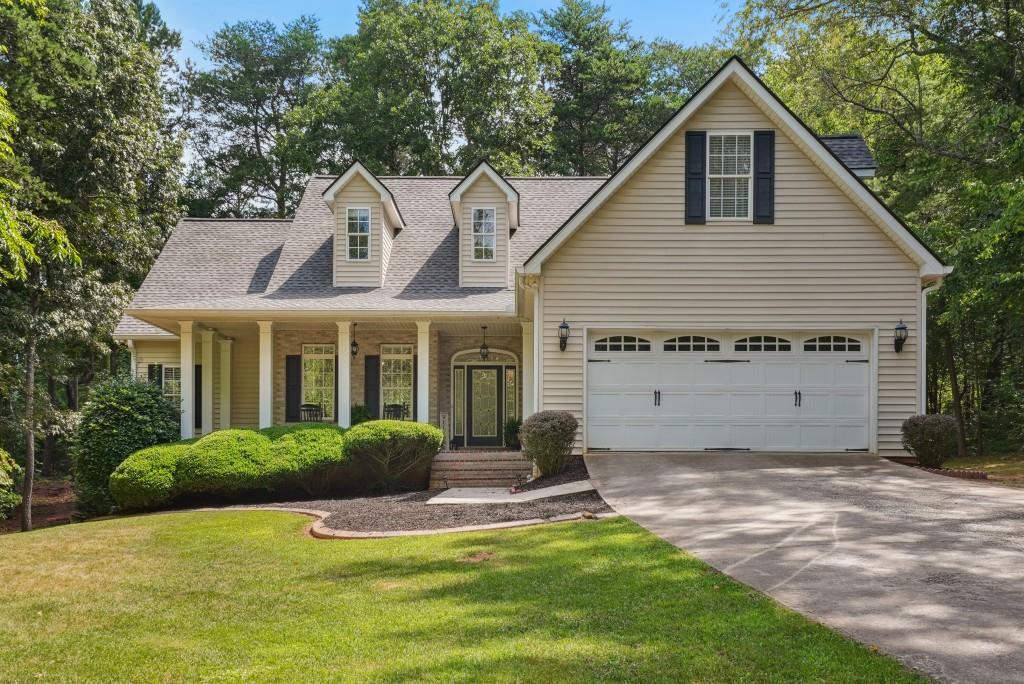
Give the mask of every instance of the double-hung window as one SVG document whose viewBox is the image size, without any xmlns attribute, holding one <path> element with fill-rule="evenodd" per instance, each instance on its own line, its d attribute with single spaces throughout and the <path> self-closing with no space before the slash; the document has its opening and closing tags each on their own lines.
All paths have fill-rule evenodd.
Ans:
<svg viewBox="0 0 1024 684">
<path fill-rule="evenodd" d="M 162 391 L 164 396 L 176 404 L 180 403 L 181 399 L 181 390 L 182 372 L 180 366 L 163 365 L 162 370 Z"/>
<path fill-rule="evenodd" d="M 391 413 L 395 413 L 397 408 L 401 407 L 400 414 L 412 418 L 414 383 L 414 350 L 412 345 L 381 345 L 380 387 L 382 415 L 388 415 L 391 406 Z"/>
<path fill-rule="evenodd" d="M 751 207 L 752 133 L 731 133 L 725 134 L 709 133 L 708 138 L 708 218 L 713 219 L 751 219 Z"/>
<path fill-rule="evenodd" d="M 370 259 L 370 208 L 347 208 L 347 258 L 351 261 L 364 261 Z"/>
<path fill-rule="evenodd" d="M 496 238 L 495 219 L 495 208 L 474 208 L 472 226 L 473 250 L 473 260 L 495 260 L 495 242 Z"/>
<path fill-rule="evenodd" d="M 302 403 L 316 405 L 321 407 L 325 419 L 334 419 L 335 375 L 335 344 L 303 344 L 302 349 Z"/>
</svg>

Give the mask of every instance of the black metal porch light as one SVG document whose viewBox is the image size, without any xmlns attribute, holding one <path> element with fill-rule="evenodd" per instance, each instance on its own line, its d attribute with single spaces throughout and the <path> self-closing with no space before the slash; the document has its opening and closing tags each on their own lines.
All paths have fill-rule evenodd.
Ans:
<svg viewBox="0 0 1024 684">
<path fill-rule="evenodd" d="M 489 348 L 486 343 L 486 334 L 487 326 L 481 326 L 483 335 L 483 339 L 482 343 L 480 347 L 479 353 L 482 360 L 487 360 L 489 356 Z"/>
<path fill-rule="evenodd" d="M 560 351 L 565 351 L 570 332 L 570 326 L 563 317 L 563 320 L 558 327 L 558 335 Z"/>
<path fill-rule="evenodd" d="M 353 334 L 350 346 L 351 357 L 356 357 L 358 353 L 359 346 L 355 338 L 355 328 L 357 324 L 353 322 Z"/>
<path fill-rule="evenodd" d="M 897 353 L 901 352 L 904 345 L 908 337 L 908 328 L 901 318 L 894 330 L 894 348 Z"/>
</svg>

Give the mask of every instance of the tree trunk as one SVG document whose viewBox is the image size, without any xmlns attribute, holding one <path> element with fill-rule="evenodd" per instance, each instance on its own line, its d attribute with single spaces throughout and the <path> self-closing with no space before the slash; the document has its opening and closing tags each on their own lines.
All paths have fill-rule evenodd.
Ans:
<svg viewBox="0 0 1024 684">
<path fill-rule="evenodd" d="M 68 409 L 72 411 L 79 411 L 78 377 L 71 377 L 65 385 L 67 395 Z"/>
<path fill-rule="evenodd" d="M 25 348 L 26 355 L 25 398 L 25 424 L 26 460 L 24 477 L 21 527 L 21 531 L 32 531 L 32 491 L 34 483 L 35 457 L 35 449 L 34 400 L 36 356 L 36 339 L 34 327 L 30 326 Z"/>
<path fill-rule="evenodd" d="M 951 338 L 947 336 L 944 344 L 946 360 L 950 378 L 954 417 L 957 425 L 957 445 L 959 458 L 965 458 L 967 454 L 961 392 L 957 374 L 956 365 Z"/>
</svg>

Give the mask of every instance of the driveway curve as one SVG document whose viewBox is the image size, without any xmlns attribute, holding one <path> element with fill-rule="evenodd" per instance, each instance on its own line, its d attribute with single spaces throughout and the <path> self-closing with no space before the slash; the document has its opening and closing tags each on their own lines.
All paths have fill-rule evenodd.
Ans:
<svg viewBox="0 0 1024 684">
<path fill-rule="evenodd" d="M 715 453 L 600 453 L 585 458 L 595 487 L 612 507 L 668 541 L 803 614 L 892 655 L 914 669 L 943 681 L 998 683 L 1024 681 L 1024 491 L 939 476 L 863 454 L 782 454 L 721 452 Z"/>
</svg>

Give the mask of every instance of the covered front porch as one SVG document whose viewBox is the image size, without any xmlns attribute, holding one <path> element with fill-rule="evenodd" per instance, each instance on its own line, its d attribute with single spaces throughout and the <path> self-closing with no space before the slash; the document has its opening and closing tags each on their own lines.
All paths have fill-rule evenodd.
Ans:
<svg viewBox="0 0 1024 684">
<path fill-rule="evenodd" d="M 181 435 L 185 439 L 229 427 L 265 427 L 312 420 L 331 422 L 346 428 L 361 418 L 391 418 L 433 423 L 445 430 L 447 447 L 499 448 L 503 446 L 505 421 L 531 414 L 535 405 L 535 382 L 533 324 L 513 317 L 425 320 L 372 319 L 330 320 L 293 319 L 249 320 L 206 318 L 174 321 L 178 339 L 132 341 L 133 372 L 142 379 L 159 382 L 168 396 L 182 403 Z"/>
</svg>

